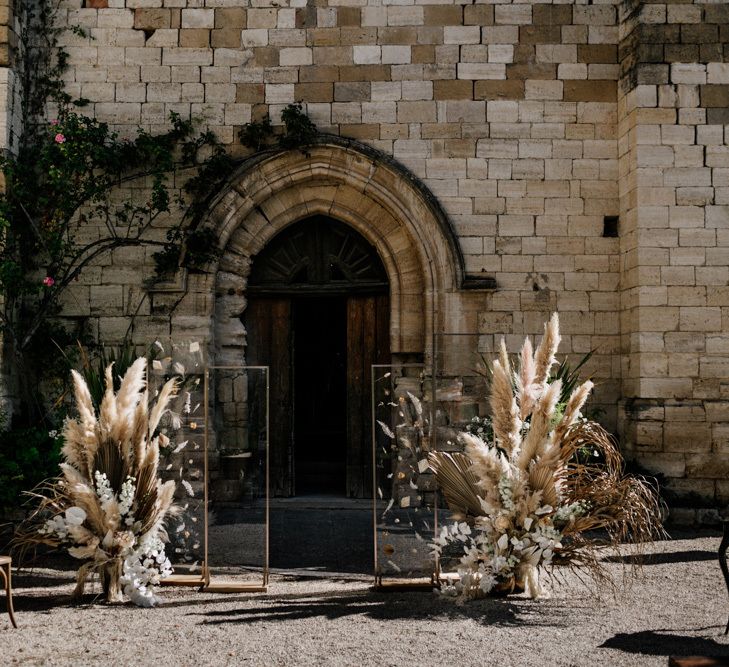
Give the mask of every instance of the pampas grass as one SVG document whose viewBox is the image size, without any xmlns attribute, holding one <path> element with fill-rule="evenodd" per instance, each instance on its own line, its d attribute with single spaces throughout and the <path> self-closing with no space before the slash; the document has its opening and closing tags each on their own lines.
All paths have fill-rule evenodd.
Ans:
<svg viewBox="0 0 729 667">
<path fill-rule="evenodd" d="M 146 359 L 140 357 L 129 368 L 122 379 L 118 392 L 114 393 L 113 364 L 105 370 L 105 390 L 97 416 L 88 387 L 80 373 L 72 371 L 77 418 L 67 420 L 64 429 L 63 461 L 59 478 L 45 483 L 31 494 L 39 504 L 15 537 L 15 547 L 25 548 L 39 544 L 66 548 L 70 555 L 85 561 L 78 570 L 76 595 L 82 594 L 88 575 L 99 573 L 107 602 L 121 601 L 123 591 L 136 603 L 148 606 L 155 603 L 153 587 L 171 568 L 164 554 L 164 520 L 178 510 L 172 503 L 176 484 L 172 481 L 162 482 L 158 476 L 159 448 L 168 444 L 167 437 L 157 431 L 158 424 L 176 390 L 176 382 L 172 379 L 164 385 L 154 406 L 149 409 L 146 381 Z"/>
<path fill-rule="evenodd" d="M 562 391 L 561 380 L 549 381 L 560 339 L 558 318 L 555 313 L 545 327 L 544 335 L 535 352 L 528 338 L 521 349 L 518 368 L 512 372 L 503 340 L 498 360 L 493 361 L 490 402 L 495 442 L 485 442 L 469 432 L 461 435 L 465 453 L 430 452 L 428 460 L 457 523 L 443 528 L 433 547 L 439 555 L 448 544 L 456 544 L 463 549 L 455 591 L 469 597 L 527 588 L 534 598 L 541 594 L 537 576 L 541 568 L 555 564 L 586 572 L 598 583 L 610 580 L 598 554 L 604 545 L 615 547 L 626 541 L 640 544 L 662 536 L 660 499 L 645 479 L 623 475 L 623 460 L 612 437 L 602 427 L 581 417 L 581 411 L 594 385 L 589 380 L 576 387 L 566 401 L 561 417 L 556 410 Z M 598 463 L 581 463 L 577 452 L 596 451 Z"/>
</svg>

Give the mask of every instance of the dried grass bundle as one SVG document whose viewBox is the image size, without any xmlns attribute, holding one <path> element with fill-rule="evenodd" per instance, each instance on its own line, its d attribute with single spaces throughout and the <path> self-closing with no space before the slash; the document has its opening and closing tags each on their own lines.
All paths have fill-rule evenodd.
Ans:
<svg viewBox="0 0 729 667">
<path fill-rule="evenodd" d="M 625 540 L 640 544 L 663 536 L 659 495 L 644 479 L 623 474 L 623 460 L 614 440 L 600 425 L 579 416 L 593 386 L 590 380 L 576 387 L 560 411 L 558 406 L 561 390 L 560 379 L 549 383 L 549 374 L 560 339 L 557 314 L 550 319 L 539 347 L 533 352 L 528 338 L 521 351 L 519 367 L 514 371 L 512 380 L 503 342 L 499 360 L 494 361 L 490 402 L 496 442 L 488 444 L 472 434 L 462 434 L 466 454 L 429 453 L 429 461 L 457 523 L 443 528 L 434 545 L 438 554 L 449 543 L 463 545 L 456 591 L 471 597 L 498 591 L 528 588 L 533 598 L 540 594 L 537 573 L 542 566 L 561 565 L 587 572 L 598 584 L 610 581 L 597 550 L 606 545 L 616 547 Z M 594 462 L 583 463 L 577 453 L 587 450 L 595 453 Z"/>
<path fill-rule="evenodd" d="M 159 421 L 176 389 L 175 380 L 166 382 L 150 412 L 146 387 L 146 359 L 138 358 L 123 377 L 118 393 L 114 393 L 112 364 L 105 371 L 106 388 L 97 419 L 88 387 L 80 374 L 72 370 L 78 418 L 67 420 L 64 429 L 65 442 L 62 452 L 61 476 L 38 487 L 32 494 L 39 504 L 16 535 L 14 546 L 23 549 L 39 544 L 67 548 L 70 555 L 86 562 L 79 568 L 75 595 L 82 595 L 87 577 L 94 572 L 99 572 L 107 602 L 122 600 L 122 588 L 136 603 L 148 606 L 156 602 L 152 588 L 171 568 L 163 550 L 166 534 L 163 525 L 166 518 L 178 510 L 172 503 L 176 484 L 172 481 L 162 482 L 158 475 L 159 447 L 168 443 L 166 436 L 156 431 Z"/>
</svg>

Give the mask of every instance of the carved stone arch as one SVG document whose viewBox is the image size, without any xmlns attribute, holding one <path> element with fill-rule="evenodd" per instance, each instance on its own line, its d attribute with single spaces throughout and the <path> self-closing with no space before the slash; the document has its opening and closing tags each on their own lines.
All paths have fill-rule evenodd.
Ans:
<svg viewBox="0 0 729 667">
<path fill-rule="evenodd" d="M 214 230 L 218 238 L 221 257 L 215 272 L 215 304 L 213 342 L 218 363 L 241 363 L 245 334 L 240 319 L 246 305 L 246 285 L 252 260 L 274 236 L 293 223 L 315 215 L 328 216 L 351 226 L 375 247 L 385 268 L 390 286 L 390 325 L 391 351 L 396 354 L 428 354 L 434 331 L 441 330 L 447 295 L 459 289 L 463 276 L 463 262 L 458 242 L 443 211 L 435 199 L 414 176 L 387 156 L 356 142 L 328 137 L 302 151 L 281 151 L 263 154 L 245 162 L 230 179 L 230 185 L 213 203 L 206 226 Z"/>
</svg>

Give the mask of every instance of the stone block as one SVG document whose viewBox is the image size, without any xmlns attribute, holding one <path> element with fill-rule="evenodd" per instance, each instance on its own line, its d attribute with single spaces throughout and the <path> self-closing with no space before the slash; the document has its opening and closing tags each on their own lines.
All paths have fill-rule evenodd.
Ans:
<svg viewBox="0 0 729 667">
<path fill-rule="evenodd" d="M 246 17 L 246 13 L 245 9 L 238 7 L 232 7 L 222 8 L 215 8 L 214 28 L 227 30 L 230 29 L 238 29 L 239 31 L 247 27 Z"/>
<path fill-rule="evenodd" d="M 495 63 L 457 63 L 457 79 L 473 80 L 494 79 L 501 80 L 506 79 L 506 65 Z"/>
<path fill-rule="evenodd" d="M 98 12 L 97 27 L 102 28 L 130 28 L 134 27 L 134 20 L 135 18 L 134 11 L 130 9 L 103 9 Z"/>
<path fill-rule="evenodd" d="M 383 64 L 407 64 L 411 62 L 411 47 L 403 45 L 385 45 L 381 47 L 381 60 Z"/>
<path fill-rule="evenodd" d="M 164 48 L 162 51 L 162 65 L 178 65 L 176 64 L 189 65 L 206 66 L 212 64 L 213 57 L 213 53 L 211 49 L 201 48 Z"/>
<path fill-rule="evenodd" d="M 210 30 L 204 29 L 181 29 L 179 32 L 179 46 L 187 48 L 206 48 L 210 46 Z"/>
<path fill-rule="evenodd" d="M 494 19 L 494 23 L 497 25 L 501 24 L 510 26 L 515 25 L 526 25 L 532 22 L 532 5 L 514 5 L 498 4 L 495 6 Z"/>
<path fill-rule="evenodd" d="M 443 39 L 445 44 L 479 44 L 481 41 L 481 30 L 479 26 L 452 26 L 446 25 L 444 28 Z"/>
<path fill-rule="evenodd" d="M 700 92 L 701 106 L 709 108 L 719 107 L 723 109 L 729 106 L 729 84 L 708 84 L 700 86 Z"/>
<path fill-rule="evenodd" d="M 525 80 L 510 80 L 502 81 L 476 81 L 475 84 L 473 98 L 477 100 L 517 100 L 524 99 L 525 95 Z M 459 82 L 450 82 L 454 84 Z"/>
<path fill-rule="evenodd" d="M 506 64 L 506 78 L 510 80 L 556 79 L 557 65 L 550 63 L 540 63 L 518 64 Z"/>
<path fill-rule="evenodd" d="M 587 80 L 564 80 L 564 101 L 569 102 L 617 102 L 617 85 L 615 81 Z"/>
<path fill-rule="evenodd" d="M 525 99 L 540 100 L 563 100 L 563 82 L 558 80 L 551 81 L 545 80 L 527 80 L 525 83 L 525 90 L 524 95 Z"/>
<path fill-rule="evenodd" d="M 377 64 L 381 62 L 381 46 L 371 45 L 369 46 L 353 46 L 353 62 L 356 64 Z"/>
<path fill-rule="evenodd" d="M 215 27 L 215 11 L 212 9 L 182 9 L 181 16 L 181 28 L 194 29 L 211 29 Z"/>
<path fill-rule="evenodd" d="M 223 48 L 238 49 L 241 45 L 241 28 L 226 28 L 224 29 L 217 29 L 210 31 L 210 45 L 214 48 Z"/>
<path fill-rule="evenodd" d="M 403 26 L 412 25 L 416 26 L 424 24 L 424 8 L 421 6 L 391 6 L 387 6 L 387 25 L 392 26 Z"/>
<path fill-rule="evenodd" d="M 134 21 L 133 25 L 135 29 L 148 30 L 152 29 L 167 28 L 171 28 L 171 10 L 159 8 L 153 9 L 138 9 L 134 10 Z"/>
<path fill-rule="evenodd" d="M 717 307 L 680 307 L 680 327 L 682 331 L 694 331 L 698 332 L 709 331 L 721 331 L 721 309 Z"/>
</svg>

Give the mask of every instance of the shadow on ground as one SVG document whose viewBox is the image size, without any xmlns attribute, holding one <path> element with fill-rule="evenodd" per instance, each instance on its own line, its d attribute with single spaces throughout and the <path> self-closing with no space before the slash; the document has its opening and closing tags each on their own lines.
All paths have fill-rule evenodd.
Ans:
<svg viewBox="0 0 729 667">
<path fill-rule="evenodd" d="M 372 591 L 362 591 L 357 593 L 329 594 L 320 598 L 310 596 L 269 596 L 267 600 L 258 599 L 260 604 L 244 608 L 208 611 L 202 614 L 191 613 L 190 616 L 202 616 L 201 624 L 208 625 L 247 624 L 262 622 L 281 622 L 319 617 L 328 620 L 357 616 L 378 620 L 408 619 L 413 620 L 449 620 L 469 618 L 488 626 L 553 627 L 568 627 L 567 612 L 556 608 L 545 614 L 543 609 L 530 600 L 511 600 L 491 599 L 471 602 L 467 605 L 456 604 L 453 600 L 439 597 L 431 593 L 380 593 Z"/>
<path fill-rule="evenodd" d="M 682 551 L 642 555 L 632 554 L 608 556 L 602 559 L 604 562 L 628 564 L 652 565 L 669 564 L 673 564 L 686 562 L 709 561 L 714 560 L 718 562 L 718 552 L 702 550 L 704 551 Z"/>
<path fill-rule="evenodd" d="M 677 655 L 682 656 L 690 656 L 729 657 L 729 645 L 716 643 L 713 639 L 688 635 L 674 634 L 674 630 L 647 630 L 633 633 L 619 633 L 604 642 L 600 647 L 615 649 L 628 653 L 663 656 Z M 710 628 L 702 628 L 698 630 L 712 630 L 716 629 L 718 634 L 723 630 L 717 626 Z"/>
</svg>

